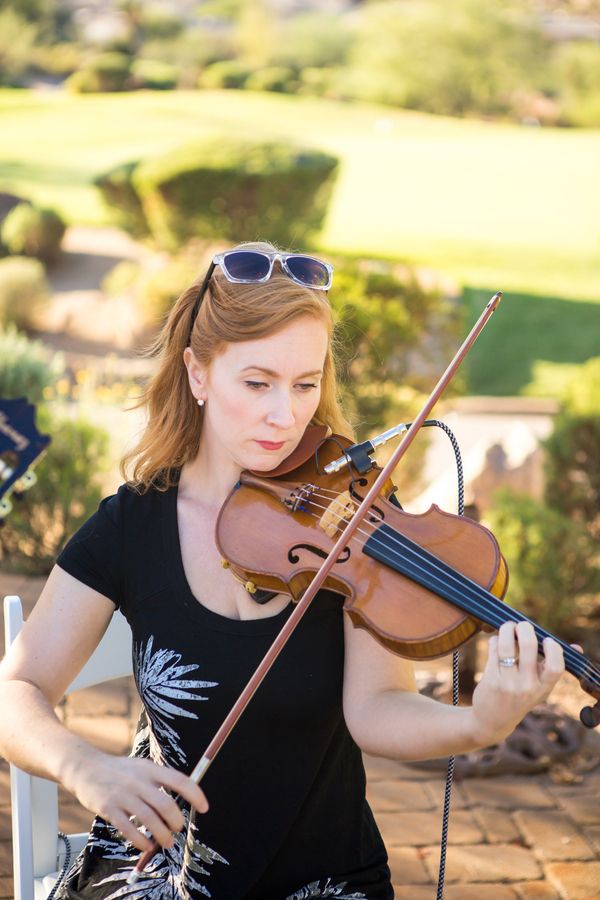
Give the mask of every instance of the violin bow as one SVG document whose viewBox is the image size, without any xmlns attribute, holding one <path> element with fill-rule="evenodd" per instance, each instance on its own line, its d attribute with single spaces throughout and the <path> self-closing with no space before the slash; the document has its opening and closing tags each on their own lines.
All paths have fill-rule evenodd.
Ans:
<svg viewBox="0 0 600 900">
<path fill-rule="evenodd" d="M 403 439 L 379 474 L 302 596 L 225 719 L 189 776 L 198 785 L 233 729 L 241 715 L 305 613 L 341 554 L 400 460 L 407 451 L 420 429 L 502 299 L 502 292 L 497 292 L 491 298 L 411 425 Z M 144 852 L 128 878 L 127 884 L 134 884 L 138 881 L 146 866 L 160 849 L 159 845 L 153 840 L 151 848 Z"/>
</svg>

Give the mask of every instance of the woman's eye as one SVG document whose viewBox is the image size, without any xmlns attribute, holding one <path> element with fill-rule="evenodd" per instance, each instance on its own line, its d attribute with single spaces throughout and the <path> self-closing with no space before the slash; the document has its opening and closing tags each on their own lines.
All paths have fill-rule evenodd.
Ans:
<svg viewBox="0 0 600 900">
<path fill-rule="evenodd" d="M 252 389 L 258 390 L 259 389 L 268 385 L 264 382 L 251 381 L 247 380 L 245 384 Z"/>
<path fill-rule="evenodd" d="M 314 383 L 302 383 L 304 384 L 300 384 L 297 386 L 303 390 L 303 391 L 307 391 L 311 389 L 314 389 L 318 387 L 318 385 Z"/>
</svg>

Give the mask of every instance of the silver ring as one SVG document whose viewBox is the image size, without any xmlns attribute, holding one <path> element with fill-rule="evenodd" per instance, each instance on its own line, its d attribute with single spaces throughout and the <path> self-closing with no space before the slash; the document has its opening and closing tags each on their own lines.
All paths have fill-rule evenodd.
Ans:
<svg viewBox="0 0 600 900">
<path fill-rule="evenodd" d="M 517 657 L 499 657 L 499 664 L 504 667 L 514 667 L 517 663 Z"/>
</svg>

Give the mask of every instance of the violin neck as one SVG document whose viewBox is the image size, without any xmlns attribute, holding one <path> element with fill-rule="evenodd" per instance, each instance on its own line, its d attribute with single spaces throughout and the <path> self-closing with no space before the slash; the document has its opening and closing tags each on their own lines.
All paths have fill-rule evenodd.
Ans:
<svg viewBox="0 0 600 900">
<path fill-rule="evenodd" d="M 580 679 L 585 679 L 600 688 L 600 673 L 588 658 L 517 610 L 509 606 L 490 592 L 387 524 L 381 524 L 362 546 L 364 553 L 423 586 L 473 617 L 497 630 L 505 622 L 512 621 L 516 623 L 527 620 L 533 627 L 538 641 L 539 651 L 543 655 L 543 640 L 550 636 L 561 645 L 564 652 L 566 670 Z"/>
</svg>

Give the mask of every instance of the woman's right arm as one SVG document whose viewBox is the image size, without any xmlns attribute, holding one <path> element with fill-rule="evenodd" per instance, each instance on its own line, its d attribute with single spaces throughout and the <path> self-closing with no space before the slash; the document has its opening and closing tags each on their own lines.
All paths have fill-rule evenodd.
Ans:
<svg viewBox="0 0 600 900">
<path fill-rule="evenodd" d="M 93 652 L 107 628 L 115 608 L 112 601 L 55 566 L 29 618 L 0 665 L 0 707 L 3 712 L 0 730 L 0 754 L 23 770 L 60 783 L 88 809 L 108 820 L 142 851 L 151 845 L 130 820 L 133 815 L 148 829 L 162 846 L 172 846 L 172 834 L 183 827 L 183 816 L 177 804 L 159 788 L 163 787 L 181 795 L 199 811 L 206 811 L 208 806 L 202 790 L 184 774 L 146 760 L 111 755 L 94 747 L 62 725 L 54 711 L 65 690 Z"/>
</svg>

